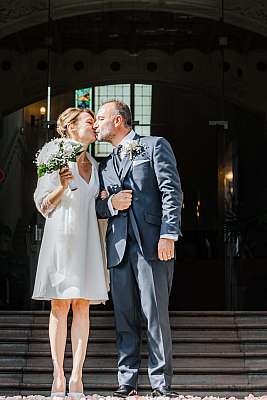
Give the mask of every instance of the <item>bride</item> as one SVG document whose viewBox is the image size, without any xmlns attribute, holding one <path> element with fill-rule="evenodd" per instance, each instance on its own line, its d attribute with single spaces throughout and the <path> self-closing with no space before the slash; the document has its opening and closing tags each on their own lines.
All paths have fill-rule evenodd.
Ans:
<svg viewBox="0 0 267 400">
<path fill-rule="evenodd" d="M 95 119 L 93 111 L 74 108 L 68 108 L 59 117 L 57 121 L 57 131 L 63 137 L 73 139 L 83 144 L 83 151 L 77 159 L 77 163 L 69 162 L 69 167 L 43 176 L 38 181 L 34 196 L 36 207 L 46 219 L 43 238 L 40 251 L 33 295 L 34 300 L 51 300 L 51 310 L 49 324 L 49 334 L 53 366 L 53 381 L 51 393 L 52 399 L 65 397 L 66 383 L 63 366 L 67 332 L 67 317 L 71 306 L 72 310 L 71 338 L 73 357 L 73 365 L 69 383 L 69 397 L 76 400 L 83 397 L 82 369 L 86 353 L 89 330 L 89 305 L 104 302 L 108 299 L 106 277 L 104 263 L 104 256 L 102 250 L 95 208 L 95 200 L 99 192 L 99 184 L 97 168 L 97 163 L 87 151 L 89 144 L 95 142 L 96 136 L 93 127 Z M 68 184 L 73 180 L 78 190 L 71 191 Z"/>
</svg>

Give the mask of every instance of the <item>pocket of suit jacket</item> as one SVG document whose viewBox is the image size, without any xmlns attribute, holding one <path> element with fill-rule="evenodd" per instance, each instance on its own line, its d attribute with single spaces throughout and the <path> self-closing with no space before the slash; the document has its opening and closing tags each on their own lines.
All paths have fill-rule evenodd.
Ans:
<svg viewBox="0 0 267 400">
<path fill-rule="evenodd" d="M 150 161 L 149 159 L 146 159 L 142 160 L 133 160 L 133 167 L 146 163 Z"/>
<path fill-rule="evenodd" d="M 145 183 L 143 182 L 149 179 L 151 167 L 149 159 L 143 159 L 141 160 L 133 160 L 132 167 L 132 171 L 133 177 L 136 182 Z"/>
</svg>

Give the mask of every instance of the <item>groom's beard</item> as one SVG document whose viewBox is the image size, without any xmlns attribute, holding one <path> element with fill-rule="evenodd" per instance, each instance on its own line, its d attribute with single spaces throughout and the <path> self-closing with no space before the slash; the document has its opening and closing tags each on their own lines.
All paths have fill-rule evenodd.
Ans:
<svg viewBox="0 0 267 400">
<path fill-rule="evenodd" d="M 112 143 L 112 141 L 114 138 L 115 134 L 110 132 L 103 132 L 105 133 L 97 134 L 97 140 L 100 142 L 105 142 Z"/>
</svg>

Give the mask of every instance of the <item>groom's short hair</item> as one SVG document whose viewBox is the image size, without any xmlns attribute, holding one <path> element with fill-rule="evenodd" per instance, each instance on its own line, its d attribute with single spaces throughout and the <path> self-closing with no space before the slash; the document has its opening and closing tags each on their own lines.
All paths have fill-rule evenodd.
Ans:
<svg viewBox="0 0 267 400">
<path fill-rule="evenodd" d="M 102 105 L 110 103 L 113 103 L 118 114 L 122 116 L 124 121 L 124 125 L 127 127 L 132 127 L 132 114 L 130 109 L 128 105 L 122 101 L 115 99 L 111 100 L 109 100 L 102 103 Z"/>
</svg>

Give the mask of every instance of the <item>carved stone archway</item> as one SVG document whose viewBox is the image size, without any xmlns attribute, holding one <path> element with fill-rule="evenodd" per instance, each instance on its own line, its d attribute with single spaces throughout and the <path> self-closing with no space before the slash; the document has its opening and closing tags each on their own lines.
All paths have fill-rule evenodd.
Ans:
<svg viewBox="0 0 267 400">
<path fill-rule="evenodd" d="M 84 14 L 112 11 L 134 10 L 149 11 L 161 11 L 172 12 L 212 19 L 218 21 L 221 16 L 221 0 L 140 0 L 136 1 L 128 0 L 95 0 L 89 2 L 85 0 L 54 0 L 52 3 L 52 18 L 56 20 Z M 29 27 L 43 23 L 47 21 L 48 0 L 10 0 L 1 6 L 0 15 L 0 38 Z M 224 3 L 224 16 L 225 22 L 263 35 L 267 35 L 267 3 L 263 0 L 225 0 Z"/>
<path fill-rule="evenodd" d="M 267 105 L 265 94 L 267 90 L 267 83 L 264 73 L 267 69 L 267 23 L 267 4 L 260 0 L 243 0 L 236 1 L 226 0 L 224 6 L 224 15 L 225 23 L 222 30 L 220 0 L 142 0 L 134 2 L 127 0 L 93 0 L 88 6 L 88 1 L 60 0 L 51 1 L 51 14 L 53 21 L 53 35 L 52 42 L 47 30 L 48 0 L 12 0 L 0 9 L 0 77 L 1 87 L 5 95 L 0 97 L 0 111 L 4 115 L 46 97 L 47 83 L 48 45 L 52 47 L 52 80 L 53 94 L 59 94 L 92 83 L 119 82 L 160 82 L 203 91 L 218 97 L 221 92 L 222 70 L 222 60 L 220 52 L 219 37 L 223 35 L 229 38 L 229 45 L 225 49 L 225 96 L 246 107 L 265 112 Z M 128 36 L 122 34 L 130 21 L 125 16 L 132 16 L 131 25 L 127 32 Z M 88 31 L 82 27 L 88 25 L 93 28 Z M 139 43 L 136 45 L 136 38 L 139 34 Z M 86 39 L 93 35 L 91 42 Z M 155 22 L 148 26 L 150 20 Z"/>
</svg>

